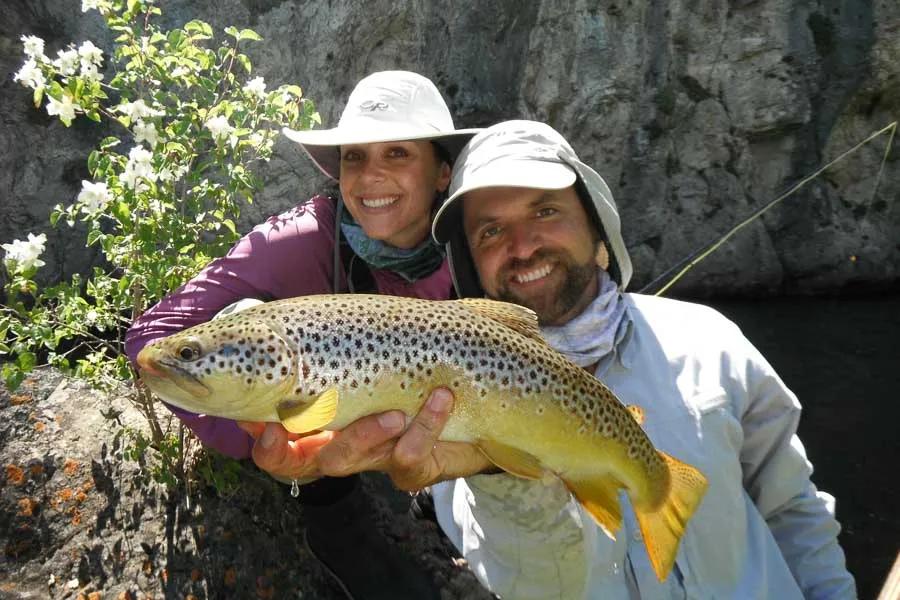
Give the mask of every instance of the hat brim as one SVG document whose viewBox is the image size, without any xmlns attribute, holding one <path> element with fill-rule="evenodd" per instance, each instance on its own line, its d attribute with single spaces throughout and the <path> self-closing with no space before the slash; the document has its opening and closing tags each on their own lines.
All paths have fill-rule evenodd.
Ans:
<svg viewBox="0 0 900 600">
<path fill-rule="evenodd" d="M 432 235 L 439 244 L 445 244 L 452 238 L 454 231 L 461 227 L 461 200 L 465 194 L 477 189 L 504 187 L 556 190 L 567 188 L 576 182 L 576 174 L 573 168 L 558 162 L 547 161 L 507 159 L 494 161 L 478 172 L 470 175 L 451 194 L 438 210 L 432 223 Z"/>
<path fill-rule="evenodd" d="M 308 130 L 302 131 L 285 128 L 281 131 L 287 138 L 299 144 L 323 173 L 335 180 L 340 180 L 340 145 L 363 144 L 396 141 L 410 141 L 429 140 L 440 144 L 454 160 L 469 140 L 481 130 L 480 128 L 462 129 L 449 132 L 423 132 L 419 129 L 406 131 L 399 127 L 393 127 L 388 131 L 383 129 L 369 130 L 362 128 L 335 128 L 324 130 Z"/>
</svg>

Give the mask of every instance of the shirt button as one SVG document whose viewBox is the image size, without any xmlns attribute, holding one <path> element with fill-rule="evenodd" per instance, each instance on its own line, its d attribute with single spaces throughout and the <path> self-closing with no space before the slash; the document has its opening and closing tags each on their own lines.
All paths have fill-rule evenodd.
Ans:
<svg viewBox="0 0 900 600">
<path fill-rule="evenodd" d="M 642 538 L 640 530 L 635 530 L 632 536 L 633 540 L 637 542 L 641 541 Z"/>
</svg>

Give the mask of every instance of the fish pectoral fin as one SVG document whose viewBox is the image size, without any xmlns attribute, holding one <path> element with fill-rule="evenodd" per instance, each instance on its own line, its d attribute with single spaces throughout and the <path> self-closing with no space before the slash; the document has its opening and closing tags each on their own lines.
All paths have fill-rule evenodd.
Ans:
<svg viewBox="0 0 900 600">
<path fill-rule="evenodd" d="M 516 304 L 482 298 L 465 298 L 451 301 L 461 304 L 471 311 L 494 320 L 528 337 L 546 344 L 546 340 L 542 336 L 539 329 L 537 314 L 530 309 Z"/>
<path fill-rule="evenodd" d="M 339 396 L 336 388 L 332 388 L 319 395 L 312 403 L 298 403 L 292 400 L 284 401 L 277 406 L 277 413 L 285 429 L 291 432 L 300 434 L 322 429 L 334 419 L 338 406 Z"/>
<path fill-rule="evenodd" d="M 661 505 L 651 510 L 634 504 L 636 516 L 652 567 L 659 580 L 664 581 L 674 565 L 679 543 L 688 522 L 704 497 L 708 484 L 707 479 L 699 470 L 664 453 L 658 452 L 667 465 L 670 473 L 670 488 Z"/>
<path fill-rule="evenodd" d="M 642 408 L 636 405 L 628 405 L 625 407 L 639 425 L 643 426 L 645 421 L 645 414 Z"/>
<path fill-rule="evenodd" d="M 596 479 L 582 480 L 563 479 L 569 489 L 609 538 L 614 540 L 622 522 L 622 514 L 618 491 L 625 486 L 614 477 L 608 475 Z"/>
<path fill-rule="evenodd" d="M 546 470 L 537 458 L 528 453 L 496 441 L 481 439 L 476 442 L 477 446 L 490 461 L 503 470 L 520 477 L 530 479 L 541 479 L 544 475 Z"/>
</svg>

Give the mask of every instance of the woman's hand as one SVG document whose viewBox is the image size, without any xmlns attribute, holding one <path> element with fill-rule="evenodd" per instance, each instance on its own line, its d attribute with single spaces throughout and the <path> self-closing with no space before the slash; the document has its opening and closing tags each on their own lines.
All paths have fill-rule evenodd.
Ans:
<svg viewBox="0 0 900 600">
<path fill-rule="evenodd" d="M 452 411 L 453 395 L 447 388 L 435 388 L 418 414 L 407 426 L 405 415 L 399 411 L 391 411 L 359 419 L 335 435 L 333 439 L 320 448 L 317 461 L 320 474 L 334 476 L 344 476 L 367 470 L 378 470 L 387 473 L 399 489 L 414 491 L 440 481 L 494 470 L 492 465 L 474 444 L 437 441 Z"/>
<path fill-rule="evenodd" d="M 251 454 L 255 464 L 275 478 L 287 482 L 294 480 L 322 477 L 316 459 L 320 450 L 335 437 L 336 432 L 324 431 L 309 435 L 300 435 L 288 432 L 280 423 L 242 422 L 237 424 L 256 440 Z"/>
</svg>

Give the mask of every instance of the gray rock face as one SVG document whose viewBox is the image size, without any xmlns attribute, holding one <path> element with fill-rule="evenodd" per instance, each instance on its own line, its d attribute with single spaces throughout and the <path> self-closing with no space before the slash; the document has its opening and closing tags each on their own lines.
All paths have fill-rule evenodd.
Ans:
<svg viewBox="0 0 900 600">
<path fill-rule="evenodd" d="M 250 51 L 257 71 L 272 85 L 298 82 L 318 106 L 326 125 L 335 124 L 352 85 L 371 71 L 398 68 L 414 70 L 432 78 L 445 95 L 459 126 L 484 126 L 508 117 L 547 121 L 567 136 L 577 151 L 608 180 L 622 211 L 626 239 L 635 261 L 634 291 L 887 123 L 899 115 L 900 7 L 896 2 L 749 0 L 712 3 L 684 0 L 665 3 L 620 2 L 600 7 L 582 0 L 453 4 L 348 0 L 317 2 L 261 0 L 161 1 L 166 22 L 178 25 L 194 17 L 210 21 L 219 32 L 226 25 L 255 28 L 266 40 Z M 678 295 L 816 293 L 895 287 L 900 271 L 900 152 L 889 155 L 876 193 L 872 194 L 888 138 L 884 136 L 831 169 L 735 236 L 684 278 L 674 290 Z M 0 241 L 47 229 L 46 216 L 54 203 L 72 201 L 87 173 L 84 159 L 102 132 L 90 123 L 67 129 L 30 105 L 30 92 L 10 80 L 22 61 L 20 34 L 44 36 L 49 54 L 70 41 L 106 43 L 96 13 L 80 14 L 77 2 L 12 0 L 0 25 L 0 101 L 5 108 L 0 128 Z M 241 221 L 242 229 L 309 196 L 325 182 L 301 151 L 284 141 L 265 170 L 266 190 Z M 83 235 L 64 228 L 51 235 L 53 245 L 47 278 L 82 270 L 97 258 L 83 248 Z"/>
</svg>

